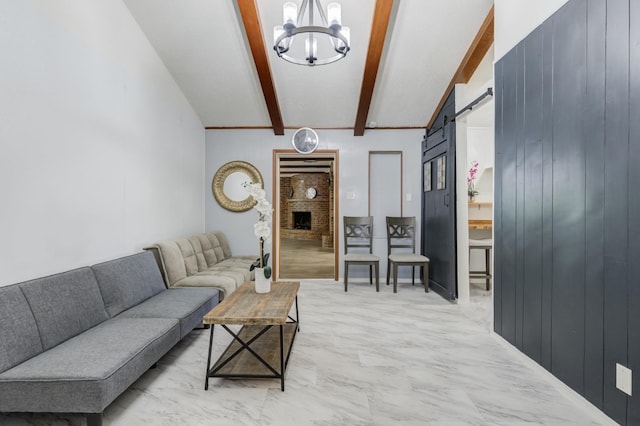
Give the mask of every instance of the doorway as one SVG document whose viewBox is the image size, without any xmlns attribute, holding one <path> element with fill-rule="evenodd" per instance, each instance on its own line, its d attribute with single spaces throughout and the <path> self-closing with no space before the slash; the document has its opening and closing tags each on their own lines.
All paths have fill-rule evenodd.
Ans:
<svg viewBox="0 0 640 426">
<path fill-rule="evenodd" d="M 336 219 L 337 215 L 338 171 L 338 152 L 331 150 L 319 150 L 311 154 L 301 154 L 292 150 L 274 150 L 274 180 L 273 184 L 274 198 L 274 271 L 276 279 L 338 279 L 338 234 Z"/>
<path fill-rule="evenodd" d="M 490 98 L 464 116 L 464 121 L 460 120 L 466 132 L 466 150 L 467 166 L 465 172 L 474 194 L 468 203 L 468 221 L 469 225 L 468 238 L 470 247 L 484 244 L 492 249 L 469 249 L 469 269 L 471 273 L 469 283 L 469 291 L 470 297 L 479 297 L 490 296 L 493 285 L 493 279 L 482 277 L 482 270 L 492 277 L 493 233 L 493 170 L 495 158 L 494 147 L 494 100 Z"/>
</svg>

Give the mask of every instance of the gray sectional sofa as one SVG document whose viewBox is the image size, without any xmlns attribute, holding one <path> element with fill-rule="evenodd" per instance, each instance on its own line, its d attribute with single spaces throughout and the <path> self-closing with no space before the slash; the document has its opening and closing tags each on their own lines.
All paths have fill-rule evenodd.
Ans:
<svg viewBox="0 0 640 426">
<path fill-rule="evenodd" d="M 162 271 L 165 282 L 168 288 L 194 287 L 207 287 L 219 289 L 221 299 L 232 292 L 243 283 L 254 279 L 253 272 L 249 270 L 251 265 L 259 255 L 233 256 L 226 238 L 222 232 L 215 231 L 171 241 L 159 242 L 145 249 L 153 252 Z"/>
<path fill-rule="evenodd" d="M 85 413 L 90 426 L 101 425 L 103 410 L 195 327 L 201 325 L 203 316 L 219 302 L 219 290 L 211 288 L 166 289 L 154 256 L 147 251 L 134 255 L 87 267 L 0 288 L 0 412 Z"/>
</svg>

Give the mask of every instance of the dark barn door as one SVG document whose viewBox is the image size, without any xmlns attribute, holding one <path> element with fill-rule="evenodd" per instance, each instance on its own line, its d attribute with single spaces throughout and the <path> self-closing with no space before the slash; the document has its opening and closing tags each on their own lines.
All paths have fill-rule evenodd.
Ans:
<svg viewBox="0 0 640 426">
<path fill-rule="evenodd" d="M 422 254 L 430 258 L 429 275 L 429 287 L 434 290 L 448 300 L 455 300 L 457 296 L 456 218 L 455 163 L 455 122 L 444 123 L 442 128 L 428 135 L 423 142 L 422 153 L 423 186 L 422 209 Z"/>
</svg>

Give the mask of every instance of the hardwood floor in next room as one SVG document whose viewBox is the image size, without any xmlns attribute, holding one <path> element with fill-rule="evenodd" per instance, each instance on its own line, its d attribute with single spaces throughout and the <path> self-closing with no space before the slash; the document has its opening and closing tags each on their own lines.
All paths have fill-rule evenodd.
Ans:
<svg viewBox="0 0 640 426">
<path fill-rule="evenodd" d="M 309 240 L 281 239 L 280 246 L 280 278 L 334 278 L 334 252 L 332 248 L 322 248 L 322 240 Z"/>
</svg>

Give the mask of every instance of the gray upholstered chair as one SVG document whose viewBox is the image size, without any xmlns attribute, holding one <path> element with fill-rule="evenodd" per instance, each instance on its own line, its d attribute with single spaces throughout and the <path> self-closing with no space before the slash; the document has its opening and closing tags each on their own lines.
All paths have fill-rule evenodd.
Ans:
<svg viewBox="0 0 640 426">
<path fill-rule="evenodd" d="M 397 286 L 398 266 L 412 266 L 412 286 L 415 282 L 415 266 L 422 267 L 425 292 L 428 292 L 429 280 L 429 258 L 425 256 L 415 253 L 415 217 L 390 217 L 386 216 L 388 252 L 387 275 L 386 285 L 389 285 L 391 268 L 393 268 L 393 292 L 397 293 Z M 401 250 L 398 253 L 397 249 Z"/>
<path fill-rule="evenodd" d="M 369 276 L 370 284 L 373 284 L 373 275 L 375 275 L 376 285 L 376 291 L 379 291 L 379 257 L 372 254 L 373 219 L 371 216 L 363 217 L 348 217 L 343 217 L 344 233 L 344 245 L 345 249 L 344 262 L 344 284 L 345 292 L 347 291 L 349 267 L 352 264 L 369 266 Z M 350 249 L 355 250 L 350 253 Z"/>
</svg>

